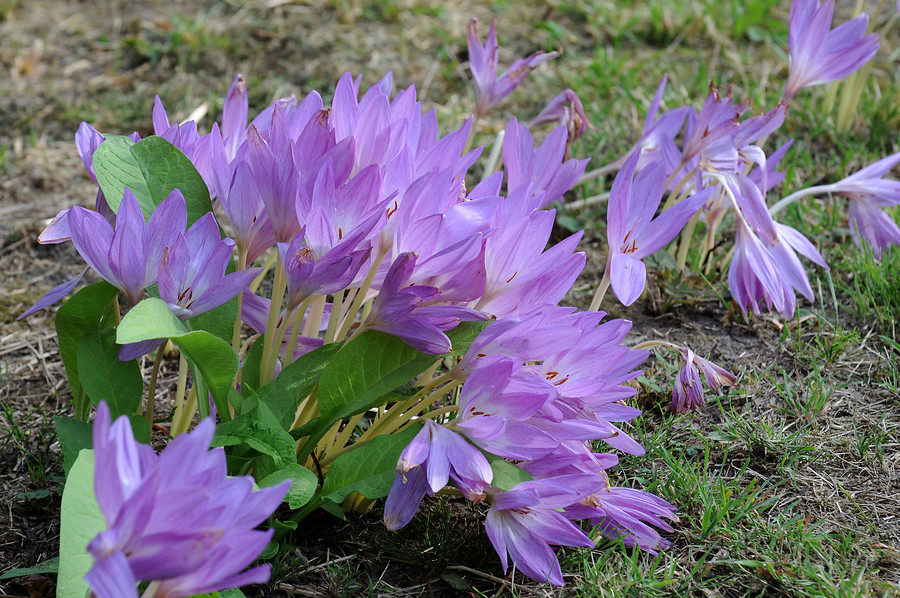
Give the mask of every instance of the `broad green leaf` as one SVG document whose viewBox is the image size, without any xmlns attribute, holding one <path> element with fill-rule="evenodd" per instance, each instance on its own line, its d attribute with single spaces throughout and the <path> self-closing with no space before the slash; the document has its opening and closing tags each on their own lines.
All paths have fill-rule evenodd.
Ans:
<svg viewBox="0 0 900 598">
<path fill-rule="evenodd" d="M 63 455 L 63 465 L 65 474 L 67 477 L 81 450 L 92 448 L 92 425 L 71 417 L 59 416 L 53 418 Z"/>
<path fill-rule="evenodd" d="M 122 320 L 118 328 L 116 339 L 119 344 L 137 342 L 157 338 L 169 338 L 183 351 L 195 373 L 195 380 L 198 384 L 198 396 L 205 397 L 207 390 L 212 393 L 221 417 L 228 419 L 228 396 L 238 370 L 238 358 L 230 344 L 218 337 L 204 330 L 190 331 L 184 323 L 173 314 L 166 303 L 160 299 L 146 298 L 133 308 Z M 198 401 L 201 408 L 201 415 L 205 416 L 204 410 L 206 405 L 203 401 Z"/>
<path fill-rule="evenodd" d="M 279 469 L 286 467 L 288 463 L 294 462 L 296 447 L 295 441 L 280 425 L 276 417 L 265 404 L 259 404 L 256 409 L 241 414 L 231 420 L 218 425 L 212 442 L 213 446 L 247 446 L 261 453 L 271 456 Z"/>
<path fill-rule="evenodd" d="M 84 598 L 89 590 L 84 577 L 92 565 L 92 558 L 86 549 L 89 542 L 106 526 L 95 497 L 93 487 L 94 463 L 93 450 L 82 450 L 70 471 L 64 489 L 61 502 L 60 551 L 59 571 L 57 582 L 57 598 Z"/>
<path fill-rule="evenodd" d="M 260 336 L 253 344 L 247 352 L 241 367 L 241 392 L 244 397 L 249 396 L 259 388 L 260 367 L 262 354 L 265 342 L 265 336 Z"/>
<path fill-rule="evenodd" d="M 330 343 L 300 357 L 283 369 L 275 379 L 258 390 L 257 395 L 260 401 L 268 405 L 279 419 L 283 428 L 287 429 L 293 422 L 296 411 L 300 403 L 312 390 L 331 361 L 341 348 L 341 343 Z"/>
<path fill-rule="evenodd" d="M 321 375 L 317 397 L 322 419 L 333 422 L 367 410 L 378 405 L 381 398 L 427 369 L 439 357 L 432 355 L 425 355 L 414 349 L 398 338 L 378 331 L 367 331 L 343 347 L 325 368 Z"/>
<path fill-rule="evenodd" d="M 420 430 L 420 426 L 411 426 L 401 432 L 375 437 L 371 442 L 339 457 L 330 466 L 320 494 L 326 499 L 339 503 L 352 491 L 356 491 L 370 499 L 386 497 L 396 475 L 397 462 L 401 453 Z"/>
<path fill-rule="evenodd" d="M 231 343 L 235 321 L 238 315 L 237 308 L 237 296 L 222 305 L 214 309 L 195 316 L 186 322 L 192 330 L 204 330 L 229 343 Z"/>
<path fill-rule="evenodd" d="M 58 310 L 55 321 L 59 350 L 74 398 L 75 416 L 82 420 L 86 420 L 90 410 L 90 404 L 85 400 L 78 367 L 78 345 L 82 337 L 111 325 L 110 316 L 115 308 L 114 299 L 119 292 L 117 288 L 104 281 L 100 281 L 82 289 L 76 293 Z"/>
<path fill-rule="evenodd" d="M 285 499 L 291 509 L 298 509 L 306 504 L 312 497 L 318 484 L 318 479 L 312 471 L 296 463 L 289 463 L 286 467 L 269 475 L 259 482 L 259 487 L 264 488 L 274 486 L 285 480 L 293 480 Z"/>
<path fill-rule="evenodd" d="M 178 336 L 170 337 L 172 341 L 183 351 L 203 378 L 213 396 L 219 415 L 224 419 L 228 419 L 229 415 L 228 406 L 228 397 L 237 373 L 239 362 L 238 358 L 230 344 L 206 331 L 198 330 Z"/>
<path fill-rule="evenodd" d="M 459 324 L 453 329 L 446 333 L 451 342 L 452 350 L 448 355 L 462 355 L 468 350 L 472 343 L 491 321 L 464 321 Z"/>
<path fill-rule="evenodd" d="M 303 460 L 334 423 L 385 403 L 391 396 L 391 392 L 431 366 L 439 356 L 422 354 L 398 338 L 378 331 L 367 331 L 343 347 L 326 366 L 319 380 L 317 399 L 320 411 L 319 421 L 298 454 L 298 460 Z"/>
<path fill-rule="evenodd" d="M 87 395 L 95 406 L 103 399 L 110 408 L 111 416 L 115 418 L 124 414 L 133 414 L 141 404 L 143 393 L 143 380 L 137 360 L 123 362 L 118 360 L 120 346 L 115 342 L 116 332 L 110 328 L 83 336 L 78 345 L 78 367 L 83 387 Z"/>
<path fill-rule="evenodd" d="M 531 475 L 523 469 L 499 457 L 489 454 L 485 454 L 491 466 L 493 473 L 493 477 L 491 485 L 502 490 L 509 490 L 520 482 L 529 481 L 533 479 Z"/>
<path fill-rule="evenodd" d="M 145 216 L 149 217 L 155 208 L 176 188 L 185 196 L 189 226 L 212 208 L 207 187 L 199 173 L 187 157 L 173 145 L 161 137 L 152 136 L 135 143 L 126 137 L 110 136 L 94 151 L 93 162 L 96 177 L 111 209 L 117 212 L 127 186 L 134 194 Z"/>
<path fill-rule="evenodd" d="M 166 303 L 159 298 L 144 298 L 123 317 L 117 329 L 116 342 L 121 345 L 155 339 L 162 339 L 180 336 L 189 332 L 188 327 L 178 318 L 174 315 Z"/>
</svg>

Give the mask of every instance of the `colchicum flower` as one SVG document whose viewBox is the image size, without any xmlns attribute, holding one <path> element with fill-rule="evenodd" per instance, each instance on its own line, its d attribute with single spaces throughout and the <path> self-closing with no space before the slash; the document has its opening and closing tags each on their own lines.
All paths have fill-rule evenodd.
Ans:
<svg viewBox="0 0 900 598">
<path fill-rule="evenodd" d="M 470 19 L 467 38 L 470 64 L 476 92 L 476 116 L 481 117 L 518 87 L 529 73 L 539 65 L 558 56 L 558 52 L 536 52 L 525 58 L 518 59 L 501 75 L 497 77 L 498 56 L 499 48 L 496 31 L 496 22 L 492 23 L 483 45 L 477 33 L 476 19 Z"/>
<path fill-rule="evenodd" d="M 832 30 L 831 25 L 834 8 L 834 0 L 794 0 L 791 8 L 789 34 L 790 70 L 784 93 L 784 99 L 789 100 L 802 88 L 839 80 L 851 74 L 872 58 L 880 47 L 877 34 L 866 35 L 868 24 L 868 15 L 864 13 Z"/>
<path fill-rule="evenodd" d="M 692 216 L 706 202 L 713 190 L 707 189 L 685 199 L 654 218 L 665 188 L 665 172 L 661 161 L 652 162 L 634 178 L 635 169 L 641 154 L 637 150 L 625 163 L 614 181 L 610 194 L 608 216 L 608 238 L 610 255 L 607 261 L 606 272 L 616 297 L 625 305 L 631 305 L 642 293 L 646 284 L 646 268 L 642 260 L 662 248 L 678 234 Z"/>
<path fill-rule="evenodd" d="M 95 563 L 85 577 L 96 598 L 138 598 L 137 581 L 151 582 L 143 595 L 158 598 L 179 598 L 268 581 L 271 566 L 267 564 L 244 571 L 269 543 L 273 531 L 255 530 L 281 503 L 290 485 L 289 481 L 254 492 L 252 477 L 227 477 L 224 450 L 220 447 L 209 450 L 215 427 L 213 420 L 207 417 L 192 433 L 179 435 L 158 455 L 148 446 L 135 441 L 128 417 L 122 416 L 111 424 L 109 408 L 101 401 L 93 425 L 93 441 L 95 460 L 94 491 L 107 528 L 87 545 Z"/>
</svg>

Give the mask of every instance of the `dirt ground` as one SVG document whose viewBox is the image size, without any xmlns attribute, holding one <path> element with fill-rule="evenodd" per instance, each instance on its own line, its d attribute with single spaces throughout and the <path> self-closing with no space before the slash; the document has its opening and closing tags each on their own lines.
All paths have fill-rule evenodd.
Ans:
<svg viewBox="0 0 900 598">
<path fill-rule="evenodd" d="M 470 16 L 478 17 L 485 31 L 492 18 L 503 19 L 501 63 L 548 46 L 550 32 L 533 26 L 554 10 L 543 3 L 421 2 L 410 1 L 172 0 L 0 0 L 0 171 L 0 411 L 0 570 L 37 565 L 56 555 L 61 475 L 59 448 L 50 426 L 53 415 L 68 414 L 69 390 L 56 350 L 52 309 L 18 323 L 14 318 L 46 291 L 81 271 L 80 259 L 69 245 L 40 246 L 35 238 L 53 215 L 72 204 L 93 205 L 94 189 L 74 148 L 74 133 L 83 119 L 106 133 L 150 132 L 153 94 L 162 96 L 170 115 L 180 120 L 200 109 L 207 125 L 220 115 L 221 97 L 236 72 L 247 77 L 252 113 L 276 97 L 318 89 L 326 96 L 341 73 L 349 69 L 370 85 L 392 70 L 398 90 L 414 82 L 426 108 L 437 108 L 443 127 L 458 124 L 470 108 L 464 32 Z M 435 528 L 422 524 L 399 536 L 387 534 L 376 517 L 348 524 L 325 518 L 316 519 L 292 562 L 281 564 L 280 580 L 264 592 L 269 596 L 350 594 L 339 578 L 368 579 L 381 595 L 438 595 L 469 584 L 489 594 L 502 588 L 497 560 L 465 560 L 487 541 L 469 508 L 452 502 L 429 507 L 424 519 L 450 522 L 455 537 L 426 538 Z M 685 344 L 733 371 L 754 372 L 730 403 L 751 424 L 778 425 L 780 398 L 762 372 L 778 372 L 800 380 L 809 370 L 791 337 L 808 341 L 821 332 L 813 320 L 786 330 L 776 318 L 759 318 L 747 325 L 700 281 L 659 281 L 634 308 L 610 310 L 635 322 L 633 342 L 659 337 Z M 781 498 L 786 506 L 799 497 L 809 518 L 842 529 L 871 534 L 872 542 L 886 546 L 881 577 L 892 584 L 900 581 L 900 458 L 895 444 L 880 462 L 844 453 L 798 466 L 795 487 Z M 823 434 L 849 439 L 854 421 L 879 421 L 883 414 L 895 430 L 900 417 L 896 394 L 872 384 L 880 376 L 877 364 L 883 350 L 871 325 L 860 321 L 861 337 L 830 366 L 841 384 L 829 401 Z M 590 265 L 569 300 L 586 308 L 605 259 L 605 245 L 596 231 L 582 242 Z M 746 439 L 733 443 L 728 463 L 748 462 L 762 480 L 780 459 L 777 451 Z M 483 131 L 498 130 L 512 113 L 533 114 L 546 97 L 522 93 L 482 123 Z M 53 578 L 38 575 L 14 581 L 0 581 L 0 595 L 52 596 Z M 668 391 L 647 389 L 641 395 L 648 431 L 659 425 Z M 711 407 L 682 422 L 684 438 L 723 423 L 724 412 Z M 572 42 L 590 48 L 603 44 L 603 32 L 582 31 L 580 23 L 558 10 L 553 17 L 583 35 Z M 563 65 L 535 73 L 533 90 L 555 89 L 566 76 Z M 650 363 L 647 378 L 671 381 L 671 370 Z M 433 561 L 404 561 L 410 550 L 438 552 Z M 829 481 L 836 478 L 854 493 L 849 501 Z M 866 512 L 866 518 L 847 517 L 844 510 Z M 865 532 L 872 520 L 878 530 Z"/>
</svg>

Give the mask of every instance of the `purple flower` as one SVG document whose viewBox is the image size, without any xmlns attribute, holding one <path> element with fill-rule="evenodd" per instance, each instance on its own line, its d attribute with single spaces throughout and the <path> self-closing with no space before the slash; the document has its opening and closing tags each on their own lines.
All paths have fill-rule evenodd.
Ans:
<svg viewBox="0 0 900 598">
<path fill-rule="evenodd" d="M 704 404 L 703 389 L 700 379 L 700 373 L 702 372 L 707 384 L 713 392 L 717 392 L 723 386 L 733 386 L 737 380 L 734 375 L 710 361 L 696 355 L 690 348 L 682 347 L 678 349 L 682 357 L 682 368 L 676 378 L 673 393 L 673 412 L 679 413 L 698 408 Z"/>
<path fill-rule="evenodd" d="M 483 45 L 480 40 L 477 32 L 476 19 L 471 19 L 468 28 L 467 41 L 471 72 L 473 76 L 476 94 L 476 116 L 481 117 L 519 86 L 528 74 L 539 65 L 558 56 L 558 52 L 536 52 L 525 58 L 518 59 L 501 75 L 497 77 L 498 55 L 499 48 L 496 31 L 496 22 L 492 23 Z"/>
<path fill-rule="evenodd" d="M 137 303 L 146 287 L 156 282 L 161 259 L 167 247 L 171 245 L 186 225 L 187 217 L 184 198 L 179 190 L 174 190 L 155 210 L 147 223 L 136 199 L 130 190 L 126 187 L 115 224 L 115 231 L 108 220 L 95 211 L 75 206 L 68 211 L 67 224 L 72 242 L 86 263 L 105 280 L 123 291 L 132 305 Z M 74 288 L 85 272 L 79 276 L 51 290 L 19 317 L 25 317 L 53 304 Z"/>
<path fill-rule="evenodd" d="M 706 189 L 680 202 L 654 218 L 664 191 L 666 174 L 663 165 L 659 160 L 650 164 L 635 177 L 634 172 L 641 153 L 635 152 L 626 161 L 614 180 L 609 201 L 607 234 L 610 254 L 607 261 L 606 272 L 616 297 L 625 305 L 630 305 L 640 296 L 646 284 L 646 268 L 642 260 L 662 248 L 678 234 L 692 216 L 697 212 L 712 193 L 713 189 Z"/>
<path fill-rule="evenodd" d="M 573 489 L 562 484 L 556 479 L 546 479 L 520 483 L 508 491 L 496 493 L 492 498 L 492 505 L 486 517 L 485 525 L 488 537 L 500 557 L 504 572 L 509 568 L 507 554 L 511 557 L 517 568 L 532 579 L 557 585 L 564 585 L 559 563 L 550 545 L 593 547 L 594 542 L 557 510 L 570 505 L 583 497 Z"/>
<path fill-rule="evenodd" d="M 539 147 L 535 148 L 532 136 L 526 125 L 520 123 L 514 118 L 507 123 L 503 144 L 504 169 L 508 179 L 508 190 L 510 195 L 524 185 L 531 185 L 531 196 L 526 200 L 530 208 L 537 209 L 562 199 L 564 193 L 574 186 L 584 171 L 589 160 L 565 160 L 567 141 L 566 129 L 561 125 L 554 129 Z"/>
<path fill-rule="evenodd" d="M 823 3 L 818 0 L 794 0 L 791 7 L 789 35 L 790 70 L 784 93 L 785 100 L 790 100 L 801 88 L 835 81 L 846 77 L 872 58 L 880 47 L 877 34 L 866 35 L 868 24 L 868 15 L 864 13 L 832 30 L 831 26 L 834 6 L 833 0 L 827 0 Z"/>
<path fill-rule="evenodd" d="M 231 258 L 233 241 L 221 239 L 218 226 L 212 213 L 207 213 L 196 221 L 185 233 L 180 233 L 171 247 L 164 252 L 159 268 L 159 295 L 179 318 L 186 319 L 213 309 L 225 303 L 242 291 L 260 271 L 259 267 L 226 274 L 226 269 Z"/>
<path fill-rule="evenodd" d="M 900 153 L 896 153 L 872 164 L 836 183 L 824 187 L 825 190 L 844 195 L 851 200 L 849 214 L 851 232 L 855 243 L 860 246 L 860 236 L 871 247 L 877 259 L 881 259 L 886 249 L 893 244 L 900 244 L 900 229 L 886 209 L 900 204 L 900 181 L 882 178 L 900 162 Z"/>
<path fill-rule="evenodd" d="M 110 413 L 104 401 L 98 407 L 93 427 L 95 466 L 94 491 L 107 528 L 87 545 L 95 563 L 85 577 L 97 598 L 137 597 L 136 582 L 148 581 L 155 590 L 152 595 L 176 598 L 201 594 L 268 581 L 270 565 L 264 565 L 242 572 L 268 544 L 273 532 L 255 530 L 280 504 L 290 486 L 289 482 L 254 492 L 252 477 L 227 477 L 223 448 L 208 449 L 216 426 L 211 419 L 204 420 L 193 433 L 178 436 L 157 456 L 149 446 L 135 442 L 128 418 L 123 415 L 110 425 Z"/>
<path fill-rule="evenodd" d="M 426 492 L 432 496 L 447 485 L 450 478 L 469 500 L 480 502 L 484 497 L 484 489 L 490 485 L 493 475 L 490 464 L 481 452 L 459 435 L 430 420 L 425 420 L 425 424 L 413 440 L 402 452 L 396 468 L 397 474 L 386 501 L 384 519 L 388 530 L 400 529 L 411 520 Z"/>
<path fill-rule="evenodd" d="M 436 287 L 420 285 L 409 285 L 408 280 L 416 265 L 417 256 L 413 253 L 403 253 L 393 262 L 378 294 L 375 299 L 365 327 L 382 331 L 401 338 L 414 348 L 424 353 L 437 354 L 449 352 L 452 348 L 449 338 L 444 332 L 453 328 L 461 321 L 486 320 L 488 316 L 472 308 L 444 303 L 441 298 L 442 292 Z"/>
</svg>

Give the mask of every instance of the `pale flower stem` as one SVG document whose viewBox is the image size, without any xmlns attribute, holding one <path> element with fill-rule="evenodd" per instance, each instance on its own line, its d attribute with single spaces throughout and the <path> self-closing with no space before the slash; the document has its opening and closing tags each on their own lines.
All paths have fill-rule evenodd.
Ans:
<svg viewBox="0 0 900 598">
<path fill-rule="evenodd" d="M 234 325 L 232 339 L 232 347 L 236 354 L 240 352 L 241 338 L 241 330 L 242 320 L 241 315 L 243 304 L 243 291 L 237 295 L 237 317 Z M 237 272 L 246 269 L 247 250 L 241 246 L 238 253 L 238 257 Z M 236 383 L 240 382 L 238 377 Z"/>
<path fill-rule="evenodd" d="M 183 353 L 180 353 L 179 373 L 176 390 L 176 406 L 169 435 L 175 436 L 177 426 L 183 416 L 184 406 L 184 402 L 186 387 L 188 370 L 188 366 L 186 358 Z"/>
<path fill-rule="evenodd" d="M 343 309 L 343 305 L 345 296 L 345 290 L 342 290 L 335 293 L 332 298 L 332 307 L 324 338 L 324 344 L 328 344 L 334 341 L 341 318 L 341 313 Z"/>
<path fill-rule="evenodd" d="M 194 413 L 197 407 L 197 395 L 196 388 L 194 385 L 189 392 L 186 405 L 181 415 L 181 419 L 176 423 L 173 419 L 173 423 L 170 435 L 174 437 L 187 431 L 193 418 Z"/>
<path fill-rule="evenodd" d="M 663 207 L 662 212 L 666 211 L 680 199 L 682 198 L 681 192 L 686 183 L 688 182 L 694 173 L 693 169 L 681 179 L 669 195 Z M 672 173 L 664 188 L 668 188 L 670 183 L 674 178 L 677 171 Z"/>
<path fill-rule="evenodd" d="M 273 378 L 274 368 L 281 340 L 278 336 L 277 332 L 279 316 L 287 284 L 286 275 L 279 256 L 276 270 L 273 289 L 265 334 L 265 343 L 261 360 L 260 373 L 260 384 L 262 385 L 268 382 Z"/>
<path fill-rule="evenodd" d="M 395 404 L 384 413 L 382 417 L 376 419 L 369 428 L 363 434 L 359 440 L 363 440 L 368 441 L 371 437 L 382 433 L 381 429 L 387 426 L 404 412 L 409 409 L 441 384 L 453 380 L 453 375 L 449 372 L 435 378 L 422 388 L 411 398 Z"/>
<path fill-rule="evenodd" d="M 488 159 L 484 169 L 484 176 L 492 174 L 498 169 L 498 163 L 502 162 L 501 157 L 502 156 L 503 142 L 505 135 L 505 130 L 500 130 L 495 137 Z"/>
<path fill-rule="evenodd" d="M 676 272 L 684 272 L 688 252 L 700 215 L 700 210 L 690 220 L 682 232 L 676 260 Z"/>
<path fill-rule="evenodd" d="M 290 325 L 292 326 L 290 338 L 286 346 L 285 365 L 293 361 L 293 356 L 295 351 L 300 329 L 299 323 L 300 315 L 306 312 L 310 298 L 306 298 L 300 306 L 289 319 L 285 326 Z M 281 338 L 280 328 L 277 333 Z"/>
<path fill-rule="evenodd" d="M 667 341 L 657 340 L 648 340 L 640 343 L 630 348 L 633 350 L 642 350 L 651 348 L 656 347 L 663 347 L 677 351 L 679 350 L 679 347 L 676 345 Z"/>
<path fill-rule="evenodd" d="M 422 414 L 419 418 L 430 419 L 435 420 L 436 417 L 451 413 L 457 412 L 459 409 L 459 404 L 451 404 L 453 405 L 444 406 Z"/>
<path fill-rule="evenodd" d="M 611 280 L 607 268 L 601 281 L 598 286 L 588 311 L 597 311 L 610 285 Z"/>
<path fill-rule="evenodd" d="M 468 153 L 474 141 L 476 134 L 479 121 L 479 116 L 476 111 L 473 117 L 470 132 L 463 150 L 462 155 Z"/>
<path fill-rule="evenodd" d="M 605 192 L 584 199 L 565 204 L 562 206 L 567 210 L 572 211 L 580 209 L 607 201 L 610 196 L 610 192 Z"/>
<path fill-rule="evenodd" d="M 381 249 L 373 261 L 369 271 L 362 285 L 359 289 L 346 315 L 335 340 L 340 340 L 345 338 L 351 328 L 357 314 L 366 298 L 366 295 L 374 279 L 381 264 L 385 258 L 388 252 L 388 248 Z"/>
<path fill-rule="evenodd" d="M 820 185 L 802 189 L 785 197 L 769 208 L 769 213 L 773 216 L 787 207 L 799 199 L 807 196 L 830 192 L 833 190 L 833 185 Z"/>
<path fill-rule="evenodd" d="M 153 424 L 153 419 L 155 400 L 155 396 L 159 371 L 167 348 L 169 344 L 168 339 L 158 347 L 154 360 L 148 387 L 148 395 L 144 415 L 151 428 Z"/>
<path fill-rule="evenodd" d="M 624 160 L 621 158 L 614 162 L 597 168 L 582 175 L 576 183 L 576 186 L 582 184 L 595 180 L 607 174 L 617 171 L 621 166 Z"/>
<path fill-rule="evenodd" d="M 270 269 L 275 265 L 277 258 L 277 252 L 276 252 L 269 255 L 260 272 L 254 280 L 250 283 L 249 288 L 254 294 L 265 279 Z"/>
<path fill-rule="evenodd" d="M 321 454 L 323 458 L 327 458 L 330 453 L 345 446 L 351 435 L 359 422 L 365 414 L 365 412 L 356 415 L 347 421 L 347 423 L 341 433 L 329 443 L 327 445 Z"/>
</svg>

